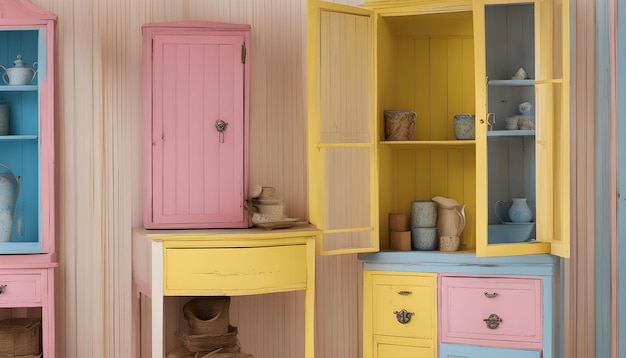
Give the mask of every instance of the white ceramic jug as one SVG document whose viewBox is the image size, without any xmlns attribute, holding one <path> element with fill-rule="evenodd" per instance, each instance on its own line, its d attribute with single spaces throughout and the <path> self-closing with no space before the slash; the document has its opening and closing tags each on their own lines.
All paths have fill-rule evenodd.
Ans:
<svg viewBox="0 0 626 358">
<path fill-rule="evenodd" d="M 0 166 L 4 168 L 9 173 L 0 173 L 0 242 L 10 242 L 13 226 L 13 218 L 16 201 L 19 193 L 20 187 L 19 179 L 9 167 L 1 163 Z"/>
<path fill-rule="evenodd" d="M 461 235 L 466 223 L 466 219 L 464 211 L 466 204 L 460 204 L 453 199 L 437 196 L 431 199 L 438 204 L 438 218 L 437 222 L 438 232 L 440 236 L 450 236 L 457 237 Z"/>
</svg>

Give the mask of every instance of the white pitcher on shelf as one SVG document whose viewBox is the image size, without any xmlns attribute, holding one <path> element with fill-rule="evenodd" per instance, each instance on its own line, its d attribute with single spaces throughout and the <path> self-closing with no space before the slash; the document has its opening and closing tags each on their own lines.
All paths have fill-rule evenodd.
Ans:
<svg viewBox="0 0 626 358">
<path fill-rule="evenodd" d="M 467 204 L 459 204 L 456 200 L 439 196 L 431 198 L 438 204 L 438 218 L 437 223 L 438 231 L 440 236 L 449 236 L 456 237 L 460 236 L 466 224 L 466 218 L 464 210 Z"/>
<path fill-rule="evenodd" d="M 0 173 L 0 242 L 9 242 L 11 239 L 11 235 L 13 227 L 15 205 L 20 191 L 20 183 L 19 179 L 9 167 L 1 163 L 0 162 L 0 167 L 2 167 L 9 173 Z"/>
</svg>

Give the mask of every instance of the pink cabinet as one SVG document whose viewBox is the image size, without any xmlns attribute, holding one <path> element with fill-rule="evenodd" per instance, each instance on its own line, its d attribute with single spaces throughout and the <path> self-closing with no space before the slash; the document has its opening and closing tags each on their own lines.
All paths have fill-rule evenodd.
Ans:
<svg viewBox="0 0 626 358">
<path fill-rule="evenodd" d="M 143 26 L 143 86 L 144 134 L 143 141 L 144 227 L 149 228 L 240 228 L 248 226 L 247 215 L 243 205 L 248 191 L 248 99 L 249 63 L 247 56 L 250 26 L 244 25 L 188 21 L 147 24 Z"/>
<path fill-rule="evenodd" d="M 494 347 L 523 348 L 542 349 L 542 307 L 541 278 L 525 277 L 442 276 L 440 281 L 441 299 L 440 313 L 441 317 L 441 343 L 457 343 L 479 345 L 486 345 Z"/>
<path fill-rule="evenodd" d="M 6 75 L 0 83 L 1 122 L 0 149 L 0 187 L 0 229 L 2 233 L 0 243 L 0 319 L 21 318 L 36 318 L 41 320 L 41 352 L 45 358 L 55 358 L 54 287 L 54 271 L 57 266 L 55 248 L 55 135 L 54 131 L 55 123 L 55 33 L 56 14 L 35 6 L 27 0 L 1 0 L 0 8 L 0 64 L 14 75 Z M 12 68 L 24 66 L 27 76 L 20 80 Z M 0 75 L 5 74 L 5 70 L 0 68 Z"/>
</svg>

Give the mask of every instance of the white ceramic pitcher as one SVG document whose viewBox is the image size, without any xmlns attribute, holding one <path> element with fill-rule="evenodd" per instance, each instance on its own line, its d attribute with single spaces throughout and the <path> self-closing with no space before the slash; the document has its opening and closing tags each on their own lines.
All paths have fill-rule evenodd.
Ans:
<svg viewBox="0 0 626 358">
<path fill-rule="evenodd" d="M 437 222 L 438 232 L 440 236 L 451 236 L 456 237 L 460 236 L 466 224 L 466 219 L 464 211 L 466 204 L 459 204 L 456 200 L 439 196 L 431 198 L 438 204 L 438 211 Z"/>
<path fill-rule="evenodd" d="M 8 173 L 1 173 L 0 176 L 0 242 L 10 242 L 13 225 L 13 220 L 15 205 L 19 194 L 20 186 L 19 179 L 9 167 L 1 163 L 0 166 L 5 168 Z"/>
</svg>

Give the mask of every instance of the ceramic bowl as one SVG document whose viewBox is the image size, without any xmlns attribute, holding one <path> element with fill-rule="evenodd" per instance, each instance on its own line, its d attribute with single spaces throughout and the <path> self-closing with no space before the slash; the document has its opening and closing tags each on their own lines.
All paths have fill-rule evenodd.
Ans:
<svg viewBox="0 0 626 358">
<path fill-rule="evenodd" d="M 535 237 L 535 223 L 512 223 L 508 224 L 500 224 L 488 225 L 488 238 L 490 244 L 505 243 L 514 243 L 532 241 Z"/>
<path fill-rule="evenodd" d="M 426 251 L 430 251 L 437 250 L 438 238 L 437 232 L 437 228 L 412 228 L 411 231 L 411 241 L 413 250 Z"/>
</svg>

